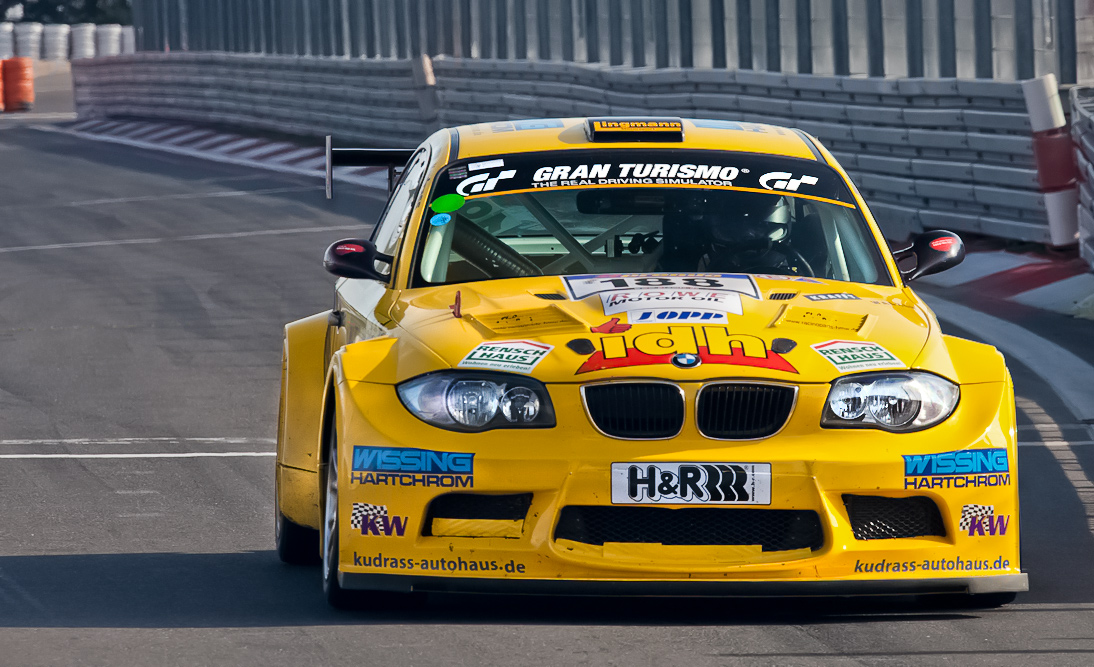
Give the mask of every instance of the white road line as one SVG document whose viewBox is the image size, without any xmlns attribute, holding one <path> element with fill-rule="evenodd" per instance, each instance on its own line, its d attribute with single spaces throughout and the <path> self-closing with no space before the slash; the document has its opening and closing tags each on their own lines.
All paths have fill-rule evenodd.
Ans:
<svg viewBox="0 0 1094 667">
<path fill-rule="evenodd" d="M 144 244 L 154 244 L 158 243 L 240 238 L 260 236 L 359 230 L 367 227 L 367 225 L 347 225 L 341 226 L 298 228 L 215 234 L 197 235 L 178 237 L 171 237 L 71 243 L 0 248 L 0 254 L 27 251 L 81 248 L 105 246 Z"/>
<path fill-rule="evenodd" d="M 115 493 L 121 495 L 144 495 L 159 494 L 160 492 L 156 490 L 116 490 Z"/>
<path fill-rule="evenodd" d="M 1042 406 L 1032 399 L 1016 397 L 1016 405 L 1033 420 L 1038 431 L 1047 442 L 1043 445 L 1051 452 L 1067 478 L 1074 488 L 1085 512 L 1089 531 L 1094 535 L 1094 484 L 1086 474 L 1078 460 L 1076 455 L 1067 442 L 1063 440 L 1062 431 L 1045 411 Z"/>
<path fill-rule="evenodd" d="M 153 518 L 162 517 L 164 513 L 124 513 L 116 515 L 119 518 Z"/>
<path fill-rule="evenodd" d="M 170 452 L 136 453 L 86 454 L 0 454 L 0 459 L 138 459 L 161 458 L 250 457 L 276 457 L 276 452 Z"/>
<path fill-rule="evenodd" d="M 324 178 L 323 160 L 311 161 L 316 167 L 308 169 L 298 165 L 282 164 L 275 160 L 258 161 L 242 159 L 238 157 L 203 151 L 202 147 L 223 139 L 225 135 L 216 136 L 190 147 L 175 146 L 168 144 L 156 144 L 142 141 L 75 131 L 71 129 L 47 125 L 30 125 L 31 128 L 39 131 L 66 134 L 88 140 L 110 142 L 144 149 L 148 149 L 216 162 L 316 178 Z M 358 192 L 358 194 L 382 201 L 387 199 L 384 183 L 378 179 L 362 178 L 336 173 L 333 180 L 359 185 L 369 188 L 373 192 Z"/>
<path fill-rule="evenodd" d="M 10 207 L 9 210 L 63 207 L 73 207 L 133 203 L 166 200 L 184 200 L 274 194 L 310 191 L 318 188 L 314 186 L 294 186 L 288 187 L 248 190 L 224 191 L 206 193 L 185 193 L 166 195 L 153 195 L 133 197 L 63 202 Z"/>
<path fill-rule="evenodd" d="M 1046 382 L 1067 406 L 1077 421 L 1094 421 L 1094 367 L 1064 348 L 1020 326 L 973 309 L 932 295 L 921 295 L 940 319 L 957 324 L 967 330 L 975 331 L 987 342 L 996 347 L 1005 354 L 1022 362 Z"/>
<path fill-rule="evenodd" d="M 1020 441 L 1018 446 L 1029 447 L 1066 446 L 1087 446 L 1094 445 L 1094 440 L 1087 440 L 1073 441 L 1058 439 L 1047 438 L 1042 441 Z"/>
<path fill-rule="evenodd" d="M 216 437 L 124 437 L 122 438 L 77 438 L 55 439 L 8 439 L 0 440 L 0 446 L 9 445 L 121 445 L 154 443 L 185 444 L 193 443 L 206 444 L 231 444 L 235 445 L 258 444 L 273 444 L 277 440 L 273 438 Z"/>
</svg>

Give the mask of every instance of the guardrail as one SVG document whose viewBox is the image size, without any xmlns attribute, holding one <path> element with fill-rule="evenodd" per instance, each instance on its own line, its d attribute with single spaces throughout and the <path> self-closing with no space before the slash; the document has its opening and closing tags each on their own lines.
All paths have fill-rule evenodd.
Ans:
<svg viewBox="0 0 1094 667">
<path fill-rule="evenodd" d="M 206 51 L 309 56 L 412 58 L 422 55 L 507 60 L 555 60 L 638 67 L 689 67 L 885 77 L 949 77 L 1024 80 L 1054 72 L 1064 84 L 1094 78 L 1094 61 L 1077 55 L 1088 53 L 1094 38 L 1094 7 L 1088 0 L 670 0 L 132 0 L 140 51 Z"/>
<path fill-rule="evenodd" d="M 1086 87 L 1073 87 L 1070 92 L 1072 119 L 1071 133 L 1075 143 L 1079 175 L 1079 200 L 1078 213 L 1080 254 L 1094 269 L 1094 88 Z"/>
<path fill-rule="evenodd" d="M 143 54 L 74 63 L 77 108 L 82 117 L 134 116 L 192 122 L 211 122 L 318 137 L 331 133 L 340 141 L 382 146 L 412 146 L 440 126 L 545 116 L 656 114 L 733 121 L 746 120 L 796 126 L 820 138 L 851 174 L 888 236 L 896 240 L 931 227 L 1051 244 L 1044 193 L 1040 191 L 1034 159 L 1031 127 L 1021 83 L 984 80 L 874 79 L 723 70 L 614 68 L 587 64 L 534 61 L 466 60 L 446 57 L 388 60 L 299 58 L 205 53 Z"/>
</svg>

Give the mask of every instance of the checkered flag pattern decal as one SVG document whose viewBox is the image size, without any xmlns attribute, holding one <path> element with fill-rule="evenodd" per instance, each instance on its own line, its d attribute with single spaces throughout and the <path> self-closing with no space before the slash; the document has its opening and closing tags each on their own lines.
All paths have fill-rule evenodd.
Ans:
<svg viewBox="0 0 1094 667">
<path fill-rule="evenodd" d="M 375 505 L 364 503 L 358 503 L 354 502 L 352 506 L 352 512 L 350 522 L 351 528 L 357 529 L 361 529 L 365 522 L 365 518 L 370 516 L 377 519 L 388 516 L 388 511 L 386 506 Z"/>
<path fill-rule="evenodd" d="M 981 518 L 992 516 L 994 515 L 994 506 L 970 504 L 963 506 L 959 525 L 960 530 L 969 530 L 973 519 L 978 517 Z"/>
</svg>

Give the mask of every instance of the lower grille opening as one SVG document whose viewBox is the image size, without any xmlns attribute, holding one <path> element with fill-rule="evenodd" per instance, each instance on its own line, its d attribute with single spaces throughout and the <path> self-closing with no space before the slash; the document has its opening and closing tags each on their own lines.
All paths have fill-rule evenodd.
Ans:
<svg viewBox="0 0 1094 667">
<path fill-rule="evenodd" d="M 453 493 L 437 497 L 429 504 L 422 534 L 428 536 L 469 537 L 519 537 L 532 499 L 532 493 L 504 495 Z"/>
<path fill-rule="evenodd" d="M 806 548 L 817 550 L 823 546 L 824 538 L 818 514 L 810 510 L 788 510 L 721 508 L 686 508 L 676 509 L 645 507 L 590 506 L 568 506 L 563 508 L 555 532 L 555 538 L 595 545 L 607 543 L 646 543 L 668 545 L 703 546 L 760 545 L 763 551 L 786 551 Z"/>
<path fill-rule="evenodd" d="M 613 437 L 632 439 L 653 439 L 670 438 L 680 433 L 685 417 L 685 410 L 683 394 L 678 386 L 672 384 L 647 382 L 620 382 L 586 386 L 582 388 L 584 399 L 590 416 L 596 427 L 605 434 Z"/>
<path fill-rule="evenodd" d="M 891 539 L 930 536 L 946 536 L 945 527 L 937 505 L 930 498 L 919 496 L 915 497 L 899 498 L 845 494 L 842 498 L 847 509 L 854 537 L 859 540 Z"/>
</svg>

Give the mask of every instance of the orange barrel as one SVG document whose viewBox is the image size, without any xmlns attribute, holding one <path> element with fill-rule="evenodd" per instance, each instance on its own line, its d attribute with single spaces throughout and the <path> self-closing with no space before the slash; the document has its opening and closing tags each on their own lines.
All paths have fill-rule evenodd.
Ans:
<svg viewBox="0 0 1094 667">
<path fill-rule="evenodd" d="M 3 99 L 3 104 L 7 111 L 22 111 L 32 109 L 35 100 L 33 72 L 33 62 L 31 58 L 22 57 L 6 59 L 2 63 Z"/>
</svg>

